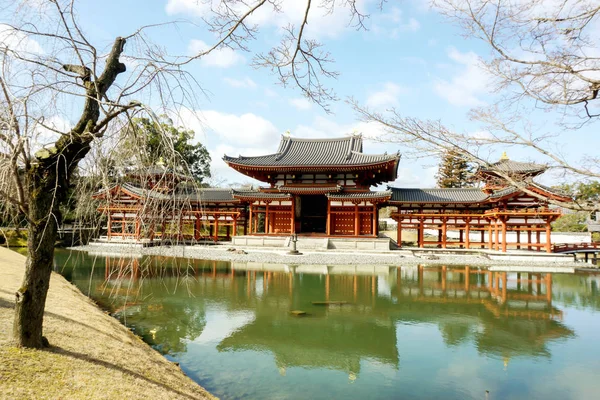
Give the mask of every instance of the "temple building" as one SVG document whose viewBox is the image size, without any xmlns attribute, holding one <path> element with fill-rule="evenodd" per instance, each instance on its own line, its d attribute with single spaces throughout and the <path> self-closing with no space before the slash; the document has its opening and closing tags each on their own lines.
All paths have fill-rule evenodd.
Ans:
<svg viewBox="0 0 600 400">
<path fill-rule="evenodd" d="M 393 194 L 389 191 L 371 192 L 370 187 L 396 179 L 400 154 L 364 154 L 362 137 L 358 136 L 330 139 L 300 139 L 282 135 L 277 153 L 255 157 L 234 157 L 224 156 L 224 161 L 237 171 L 268 184 L 257 191 L 233 191 L 233 197 L 249 204 L 249 233 L 255 235 L 285 235 L 294 234 L 340 236 L 365 236 L 378 237 L 378 210 L 381 204 L 387 203 Z"/>
<path fill-rule="evenodd" d="M 229 189 L 185 190 L 185 179 L 176 174 L 163 171 L 146 171 L 146 175 L 132 174 L 133 180 L 99 193 L 95 197 L 103 202 L 98 209 L 107 215 L 107 239 L 112 240 L 163 240 L 167 238 L 182 240 L 228 240 L 237 235 L 252 237 L 288 237 L 292 234 L 311 237 L 360 239 L 379 238 L 379 210 L 386 205 L 392 208 L 391 216 L 398 224 L 396 243 L 401 248 L 403 230 L 416 229 L 418 246 L 481 248 L 505 251 L 509 248 L 551 251 L 551 223 L 561 215 L 560 210 L 547 207 L 551 199 L 566 202 L 572 200 L 532 180 L 547 169 L 542 165 L 512 161 L 504 154 L 499 161 L 477 171 L 476 178 L 482 183 L 481 188 L 423 189 L 390 187 L 377 191 L 370 189 L 396 179 L 400 158 L 399 153 L 371 154 L 363 153 L 363 137 L 359 135 L 330 139 L 304 139 L 283 135 L 275 153 L 259 156 L 223 156 L 224 161 L 238 172 L 266 184 L 255 190 Z M 458 232 L 457 239 L 449 240 L 449 231 Z M 516 240 L 508 241 L 508 235 L 516 236 Z"/>
</svg>

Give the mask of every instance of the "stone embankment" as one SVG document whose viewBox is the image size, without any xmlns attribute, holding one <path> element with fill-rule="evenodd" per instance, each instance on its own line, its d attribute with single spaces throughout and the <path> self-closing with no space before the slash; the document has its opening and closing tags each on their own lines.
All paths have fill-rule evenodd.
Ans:
<svg viewBox="0 0 600 400">
<path fill-rule="evenodd" d="M 173 246 L 139 247 L 123 245 L 113 245 L 105 243 L 101 245 L 92 245 L 73 248 L 77 250 L 88 251 L 96 254 L 117 256 L 126 254 L 170 256 L 196 259 L 283 264 L 326 265 L 376 265 L 405 266 L 427 264 L 490 266 L 510 265 L 545 266 L 549 265 L 582 268 L 592 266 L 584 263 L 574 263 L 572 256 L 566 256 L 518 251 L 505 254 L 499 252 L 459 251 L 455 252 L 438 249 L 430 249 L 423 251 L 418 249 L 381 252 L 340 251 L 332 250 L 319 251 L 299 249 L 302 255 L 287 255 L 289 249 L 275 248 L 241 247 L 233 247 L 227 244 L 207 246 Z"/>
<path fill-rule="evenodd" d="M 0 399 L 209 399 L 213 397 L 189 378 L 175 365 L 155 351 L 116 320 L 102 311 L 88 298 L 58 274 L 52 273 L 44 321 L 44 334 L 49 340 L 51 347 L 44 350 L 20 349 L 11 344 L 11 335 L 14 307 L 14 293 L 19 286 L 23 276 L 25 257 L 5 248 L 0 248 L 0 352 Z"/>
</svg>

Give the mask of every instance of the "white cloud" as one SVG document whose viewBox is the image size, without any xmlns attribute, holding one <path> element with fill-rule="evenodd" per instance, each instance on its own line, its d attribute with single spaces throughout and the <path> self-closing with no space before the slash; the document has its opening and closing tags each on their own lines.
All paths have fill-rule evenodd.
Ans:
<svg viewBox="0 0 600 400">
<path fill-rule="evenodd" d="M 253 146 L 260 147 L 269 145 L 278 137 L 279 131 L 271 122 L 262 117 L 252 113 L 247 113 L 239 115 L 225 113 L 213 110 L 199 111 L 183 110 L 175 120 L 180 124 L 195 131 L 197 140 L 204 142 L 204 137 L 210 142 L 218 144 L 226 143 L 238 146 Z"/>
<path fill-rule="evenodd" d="M 265 96 L 270 97 L 278 97 L 278 93 L 273 90 L 268 88 L 267 87 L 264 91 Z"/>
<path fill-rule="evenodd" d="M 227 68 L 239 63 L 243 63 L 245 59 L 242 55 L 230 48 L 226 47 L 221 47 L 214 50 L 200 58 L 201 63 L 206 66 L 211 66 L 223 68 Z M 195 55 L 207 50 L 211 47 L 202 40 L 194 39 L 190 41 L 188 48 L 188 53 L 191 55 Z"/>
<path fill-rule="evenodd" d="M 202 142 L 208 149 L 212 159 L 211 168 L 214 177 L 213 181 L 220 184 L 249 182 L 258 183 L 251 178 L 243 175 L 228 167 L 222 159 L 224 154 L 232 156 L 254 156 L 275 153 L 282 132 L 289 129 L 293 137 L 304 138 L 327 138 L 340 137 L 360 133 L 365 139 L 364 152 L 373 154 L 384 153 L 396 153 L 402 146 L 398 143 L 387 143 L 368 140 L 382 137 L 386 132 L 381 125 L 370 122 L 355 122 L 342 124 L 322 116 L 317 116 L 310 123 L 302 125 L 277 127 L 270 121 L 256 114 L 248 113 L 239 115 L 211 110 L 207 111 L 184 111 L 175 120 L 177 125 L 182 125 L 196 132 L 196 140 Z M 416 187 L 433 186 L 435 170 L 401 161 L 402 168 L 399 172 L 399 177 L 394 184 Z"/>
<path fill-rule="evenodd" d="M 452 47 L 448 51 L 448 57 L 458 65 L 459 70 L 449 81 L 440 79 L 434 85 L 434 89 L 437 94 L 448 101 L 451 105 L 474 107 L 485 105 L 486 103 L 478 97 L 488 92 L 487 88 L 490 81 L 490 76 L 481 67 L 479 58 L 474 52 L 462 53 Z"/>
<path fill-rule="evenodd" d="M 0 24 L 0 46 L 3 48 L 7 48 L 17 52 L 35 54 L 43 54 L 44 52 L 42 47 L 39 42 L 23 33 L 6 24 Z"/>
<path fill-rule="evenodd" d="M 299 26 L 305 13 L 306 2 L 294 0 L 282 0 L 277 2 L 278 10 L 274 9 L 273 5 L 269 2 L 251 14 L 247 20 L 250 25 L 256 24 L 260 27 L 270 27 L 280 30 L 284 27 L 290 25 Z M 348 27 L 350 20 L 350 13 L 348 7 L 336 6 L 330 14 L 325 7 L 314 6 L 309 17 L 309 23 L 306 27 L 305 33 L 307 38 L 327 37 L 332 38 L 338 37 L 344 31 L 352 31 Z M 191 15 L 202 18 L 209 17 L 212 8 L 217 10 L 222 7 L 221 1 L 215 0 L 203 1 L 199 0 L 169 0 L 165 8 L 166 12 L 171 15 L 180 14 Z M 370 0 L 357 0 L 356 7 L 363 13 L 367 13 L 367 4 Z M 248 10 L 248 6 L 239 1 L 236 5 L 228 4 L 241 14 Z"/>
<path fill-rule="evenodd" d="M 247 77 L 242 79 L 236 79 L 225 77 L 224 80 L 227 84 L 235 88 L 246 88 L 253 89 L 257 87 L 257 84 L 251 79 Z"/>
<path fill-rule="evenodd" d="M 311 109 L 312 105 L 311 101 L 305 98 L 301 97 L 297 98 L 295 98 L 289 99 L 289 104 L 296 108 L 296 109 L 304 111 Z"/>
<path fill-rule="evenodd" d="M 407 90 L 398 85 L 391 82 L 386 82 L 383 86 L 382 90 L 371 93 L 368 97 L 366 103 L 367 106 L 376 109 L 394 107 L 398 105 L 398 97 L 402 94 L 406 93 Z"/>
<path fill-rule="evenodd" d="M 405 18 L 401 9 L 397 7 L 392 7 L 389 11 L 387 9 L 385 13 L 377 14 L 373 17 L 374 19 L 373 25 L 370 30 L 377 35 L 389 36 L 389 38 L 395 39 L 399 37 L 401 33 L 410 32 L 415 32 L 419 30 L 421 26 L 418 20 L 412 17 L 407 19 Z"/>
</svg>

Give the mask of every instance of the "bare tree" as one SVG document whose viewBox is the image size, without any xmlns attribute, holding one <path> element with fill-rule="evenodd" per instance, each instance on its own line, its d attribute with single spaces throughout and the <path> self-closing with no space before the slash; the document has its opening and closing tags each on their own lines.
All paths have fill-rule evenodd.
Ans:
<svg viewBox="0 0 600 400">
<path fill-rule="evenodd" d="M 564 153 L 565 127 L 574 129 L 597 122 L 600 115 L 598 97 L 600 86 L 600 56 L 597 32 L 600 25 L 600 6 L 596 0 L 561 0 L 552 2 L 545 0 L 515 1 L 487 0 L 431 0 L 432 7 L 447 17 L 449 21 L 462 28 L 464 36 L 478 39 L 487 45 L 489 52 L 480 57 L 480 67 L 487 72 L 496 93 L 485 100 L 492 105 L 472 110 L 469 117 L 480 125 L 478 132 L 466 132 L 446 127 L 442 121 L 411 118 L 394 109 L 383 113 L 370 110 L 354 100 L 350 101 L 361 119 L 381 125 L 384 131 L 381 140 L 404 143 L 416 157 L 442 154 L 447 151 L 454 152 L 479 165 L 491 169 L 490 156 L 497 148 L 516 147 L 527 151 L 538 160 L 542 160 L 552 172 L 572 180 L 594 180 L 600 178 L 600 159 L 594 155 L 582 155 L 578 160 Z M 536 126 L 530 114 L 539 108 L 549 113 L 544 114 L 545 121 L 554 118 L 557 128 Z M 591 211 L 598 209 L 598 204 L 554 202 L 565 207 Z M 520 182 L 496 169 L 497 174 L 531 195 L 541 196 L 527 189 L 527 182 Z"/>
<path fill-rule="evenodd" d="M 600 20 L 600 5 L 595 0 L 562 0 L 550 2 L 546 0 L 512 1 L 490 0 L 433 0 L 432 4 L 452 21 L 462 27 L 466 36 L 478 38 L 488 45 L 491 52 L 491 58 L 481 63 L 497 79 L 498 89 L 512 92 L 507 96 L 511 101 L 520 96 L 526 96 L 548 106 L 579 106 L 571 110 L 582 111 L 585 118 L 596 118 L 600 116 L 600 112 L 589 110 L 588 105 L 597 99 L 600 88 L 600 55 L 597 31 Z"/>
<path fill-rule="evenodd" d="M 18 346 L 41 347 L 46 343 L 42 335 L 43 314 L 52 265 L 57 228 L 61 220 L 60 207 L 66 200 L 67 192 L 76 168 L 98 142 L 117 132 L 134 116 L 172 115 L 183 108 L 196 106 L 196 93 L 202 93 L 202 88 L 195 78 L 185 70 L 186 65 L 224 47 L 250 52 L 249 43 L 256 38 L 260 27 L 251 22 L 251 17 L 260 7 L 275 13 L 282 12 L 282 2 L 278 0 L 241 1 L 237 0 L 201 0 L 209 7 L 202 26 L 216 34 L 216 40 L 210 47 L 192 55 L 173 55 L 153 43 L 151 34 L 157 25 L 143 26 L 131 33 L 115 38 L 107 49 L 91 41 L 78 21 L 76 0 L 52 0 L 44 2 L 23 0 L 3 2 L 1 9 L 0 50 L 0 195 L 28 221 L 28 255 L 23 282 L 17 293 L 13 336 Z M 338 6 L 349 9 L 349 22 L 361 29 L 366 15 L 359 11 L 356 0 L 324 0 L 316 7 L 311 0 L 305 0 L 305 12 L 297 25 L 287 25 L 280 44 L 265 55 L 256 54 L 255 65 L 270 68 L 284 85 L 290 83 L 299 88 L 306 96 L 326 109 L 336 95 L 321 81 L 325 77 L 335 77 L 336 73 L 329 69 L 331 60 L 318 41 L 305 38 L 308 20 L 318 12 L 331 12 Z M 62 126 L 51 121 L 55 117 L 77 121 L 73 126 Z M 168 22 L 159 26 L 168 28 L 188 22 Z"/>
</svg>

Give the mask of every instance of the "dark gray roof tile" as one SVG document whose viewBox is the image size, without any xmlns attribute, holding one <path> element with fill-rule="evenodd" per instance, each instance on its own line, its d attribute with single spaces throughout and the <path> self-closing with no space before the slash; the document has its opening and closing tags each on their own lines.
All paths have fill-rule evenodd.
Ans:
<svg viewBox="0 0 600 400">
<path fill-rule="evenodd" d="M 393 196 L 391 191 L 379 191 L 377 192 L 345 193 L 330 193 L 325 195 L 331 200 L 341 200 L 364 199 L 366 200 L 371 199 L 375 199 L 389 197 Z"/>
<path fill-rule="evenodd" d="M 398 203 L 435 203 L 439 204 L 448 203 L 480 203 L 488 200 L 488 195 L 479 189 L 473 188 L 435 188 L 431 189 L 405 188 L 399 188 L 389 187 L 392 193 L 391 202 Z"/>
<path fill-rule="evenodd" d="M 501 159 L 500 161 L 490 164 L 490 167 L 481 167 L 480 170 L 482 172 L 495 172 L 495 171 L 508 174 L 516 173 L 519 174 L 525 174 L 540 173 L 546 170 L 548 168 L 544 165 L 536 164 L 535 163 L 523 162 L 514 161 L 509 159 Z"/>
<path fill-rule="evenodd" d="M 223 160 L 229 163 L 250 166 L 344 166 L 375 164 L 393 160 L 399 160 L 400 154 L 386 154 L 374 155 L 362 153 L 362 138 L 359 134 L 350 137 L 327 139 L 301 139 L 288 136 L 282 136 L 277 153 L 262 156 L 250 157 L 241 156 L 237 157 L 224 156 Z"/>
</svg>

